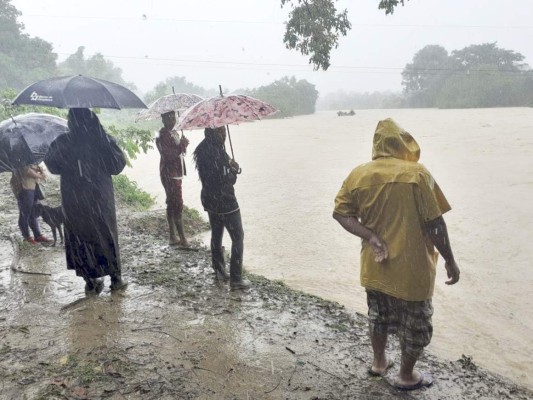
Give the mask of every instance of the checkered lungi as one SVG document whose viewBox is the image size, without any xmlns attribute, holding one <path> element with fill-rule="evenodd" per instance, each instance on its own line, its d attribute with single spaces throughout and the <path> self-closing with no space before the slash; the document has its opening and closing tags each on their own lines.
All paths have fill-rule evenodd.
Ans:
<svg viewBox="0 0 533 400">
<path fill-rule="evenodd" d="M 413 357 L 418 358 L 421 354 L 424 348 L 430 343 L 433 331 L 432 322 L 433 309 L 431 299 L 423 301 L 408 301 L 396 298 L 377 291 L 367 290 L 367 298 L 370 334 L 396 334 L 399 338 L 402 350 Z"/>
</svg>

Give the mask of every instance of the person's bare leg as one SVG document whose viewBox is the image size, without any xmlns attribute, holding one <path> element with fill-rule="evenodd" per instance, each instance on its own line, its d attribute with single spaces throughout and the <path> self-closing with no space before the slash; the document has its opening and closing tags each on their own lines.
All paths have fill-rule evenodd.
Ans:
<svg viewBox="0 0 533 400">
<path fill-rule="evenodd" d="M 386 357 L 386 347 L 388 336 L 387 334 L 383 334 L 371 333 L 371 343 L 374 357 L 372 365 L 372 371 L 380 374 L 386 371 L 389 364 L 389 362 Z"/>
<path fill-rule="evenodd" d="M 406 351 L 404 346 L 401 346 L 401 364 L 397 380 L 397 384 L 404 386 L 410 386 L 415 384 L 419 382 L 421 378 L 421 373 L 413 369 L 418 360 L 418 356 L 414 356 L 410 354 Z"/>
<path fill-rule="evenodd" d="M 171 210 L 167 208 L 167 221 L 169 229 L 169 245 L 179 245 L 180 243 L 176 234 L 176 228 L 175 221 L 173 217 L 172 212 Z"/>
<path fill-rule="evenodd" d="M 174 220 L 177 231 L 179 238 L 179 246 L 185 247 L 189 247 L 190 245 L 185 236 L 183 222 L 182 216 L 181 214 L 177 216 L 176 216 Z"/>
</svg>

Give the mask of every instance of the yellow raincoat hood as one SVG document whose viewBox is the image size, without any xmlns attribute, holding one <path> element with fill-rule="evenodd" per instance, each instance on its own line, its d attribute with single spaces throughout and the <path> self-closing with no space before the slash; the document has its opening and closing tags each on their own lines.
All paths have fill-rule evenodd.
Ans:
<svg viewBox="0 0 533 400">
<path fill-rule="evenodd" d="M 373 142 L 372 160 L 373 160 L 383 157 L 391 157 L 403 160 L 417 162 L 420 157 L 420 148 L 415 139 L 406 131 L 398 125 L 395 121 L 390 118 L 380 121 L 379 121 L 374 135 Z"/>
</svg>

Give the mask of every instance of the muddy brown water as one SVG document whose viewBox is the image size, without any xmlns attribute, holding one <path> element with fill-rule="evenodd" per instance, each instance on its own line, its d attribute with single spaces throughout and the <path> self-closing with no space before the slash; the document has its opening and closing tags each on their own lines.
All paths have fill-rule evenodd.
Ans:
<svg viewBox="0 0 533 400">
<path fill-rule="evenodd" d="M 358 279 L 358 240 L 345 233 L 331 218 L 334 197 L 343 180 L 354 166 L 370 159 L 372 134 L 379 119 L 391 117 L 416 137 L 422 149 L 421 162 L 428 166 L 454 209 L 445 216 L 456 257 L 462 270 L 461 283 L 447 288 L 442 260 L 439 265 L 434 299 L 435 313 L 435 332 L 430 350 L 448 359 L 458 359 L 463 354 L 472 356 L 475 362 L 533 388 L 533 347 L 530 340 L 533 335 L 533 297 L 529 295 L 533 278 L 531 264 L 533 249 L 528 234 L 533 231 L 533 108 L 510 108 L 505 109 L 445 110 L 359 110 L 354 117 L 339 117 L 333 112 L 319 112 L 314 115 L 280 120 L 269 120 L 231 127 L 234 151 L 243 171 L 235 188 L 241 205 L 245 232 L 245 264 L 248 270 L 273 279 L 281 279 L 292 287 L 338 302 L 355 311 L 366 313 L 365 296 Z M 158 199 L 158 207 L 164 207 L 164 195 L 158 176 L 158 153 L 152 151 L 136 160 L 127 174 Z M 202 210 L 199 199 L 200 187 L 191 159 L 192 151 L 204 135 L 201 131 L 185 132 L 191 143 L 186 159 L 190 174 L 184 181 L 185 204 Z"/>
</svg>

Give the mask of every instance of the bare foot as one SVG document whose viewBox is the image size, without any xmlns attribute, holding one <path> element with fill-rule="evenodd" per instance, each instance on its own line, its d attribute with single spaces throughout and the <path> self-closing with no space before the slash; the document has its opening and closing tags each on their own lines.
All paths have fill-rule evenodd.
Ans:
<svg viewBox="0 0 533 400">
<path fill-rule="evenodd" d="M 369 375 L 374 376 L 383 376 L 387 373 L 390 368 L 394 366 L 394 361 L 388 359 L 384 360 L 387 361 L 382 365 L 372 365 L 368 370 Z"/>
<path fill-rule="evenodd" d="M 410 379 L 402 379 L 398 374 L 398 376 L 395 382 L 396 386 L 401 387 L 401 386 L 406 387 L 412 386 L 417 384 L 421 380 L 422 376 L 422 375 L 419 371 L 415 370 L 413 370 L 412 374 Z"/>
<path fill-rule="evenodd" d="M 421 373 L 414 371 L 412 375 L 418 379 L 414 381 L 409 380 L 404 382 L 412 382 L 410 383 L 402 383 L 405 381 L 398 379 L 394 382 L 393 386 L 398 389 L 404 391 L 409 391 L 432 386 L 434 382 L 432 376 L 427 373 Z"/>
</svg>

